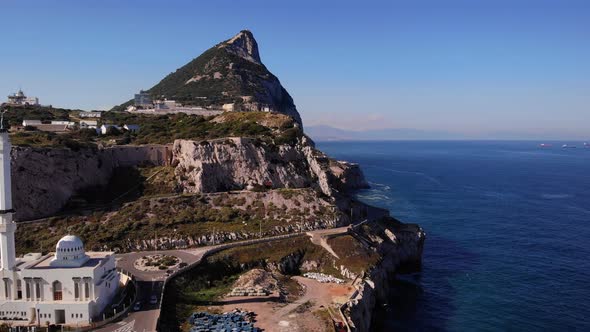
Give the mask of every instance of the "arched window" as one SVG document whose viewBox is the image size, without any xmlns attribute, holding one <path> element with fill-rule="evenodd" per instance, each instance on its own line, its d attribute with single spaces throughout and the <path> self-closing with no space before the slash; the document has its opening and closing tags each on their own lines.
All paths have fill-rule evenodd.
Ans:
<svg viewBox="0 0 590 332">
<path fill-rule="evenodd" d="M 53 284 L 53 297 L 54 301 L 58 301 L 62 300 L 63 297 L 62 292 L 62 286 L 61 282 L 57 281 L 54 281 Z"/>
</svg>

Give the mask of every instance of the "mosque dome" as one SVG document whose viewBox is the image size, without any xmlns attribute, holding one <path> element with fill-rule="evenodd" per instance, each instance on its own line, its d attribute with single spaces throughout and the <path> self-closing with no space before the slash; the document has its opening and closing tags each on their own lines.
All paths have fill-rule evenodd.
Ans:
<svg viewBox="0 0 590 332">
<path fill-rule="evenodd" d="M 51 265 L 54 266 L 80 266 L 86 262 L 89 257 L 85 253 L 84 247 L 83 243 L 81 239 L 74 235 L 66 235 L 59 240 L 56 246 L 55 258 L 52 260 Z"/>
</svg>

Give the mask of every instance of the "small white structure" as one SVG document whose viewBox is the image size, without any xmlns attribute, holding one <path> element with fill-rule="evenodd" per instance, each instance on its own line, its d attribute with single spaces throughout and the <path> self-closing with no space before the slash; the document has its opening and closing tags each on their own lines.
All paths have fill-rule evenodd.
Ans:
<svg viewBox="0 0 590 332">
<path fill-rule="evenodd" d="M 39 99 L 36 97 L 27 97 L 22 90 L 19 89 L 19 91 L 13 94 L 9 95 L 7 100 L 7 104 L 11 105 L 28 106 L 26 105 L 38 106 L 39 104 Z"/>
<path fill-rule="evenodd" d="M 89 111 L 91 112 L 86 111 L 82 111 L 79 113 L 79 117 L 82 118 L 101 118 L 102 114 L 102 112 L 98 111 Z"/>
<path fill-rule="evenodd" d="M 40 125 L 42 124 L 41 120 L 25 120 L 27 119 L 23 120 L 22 125 L 23 127 L 28 126 L 35 126 Z"/>
<path fill-rule="evenodd" d="M 96 129 L 98 126 L 98 122 L 94 120 L 81 120 L 79 125 L 81 129 Z"/>
<path fill-rule="evenodd" d="M 175 109 L 182 106 L 175 101 L 173 100 L 169 100 L 165 99 L 167 100 L 158 100 L 154 102 L 154 109 L 157 110 L 170 110 Z"/>
<path fill-rule="evenodd" d="M 10 142 L 7 130 L 0 130 L 0 284 L 0 318 L 25 322 L 45 326 L 46 322 L 53 324 L 87 324 L 101 315 L 113 299 L 119 288 L 120 275 L 115 268 L 115 261 L 113 252 L 85 252 L 83 243 L 78 237 L 71 235 L 64 236 L 57 244 L 55 253 L 44 255 L 37 253 L 28 254 L 21 258 L 15 257 L 15 233 L 17 225 L 13 220 L 11 185 Z"/>
<path fill-rule="evenodd" d="M 122 127 L 127 131 L 135 133 L 139 131 L 140 127 L 139 125 L 131 124 L 126 124 Z"/>
<path fill-rule="evenodd" d="M 69 127 L 71 127 L 75 125 L 75 122 L 70 121 L 66 120 L 53 120 L 49 122 L 51 123 L 49 124 L 56 125 L 65 125 Z"/>
<path fill-rule="evenodd" d="M 235 104 L 233 103 L 227 103 L 229 104 L 224 104 L 222 105 L 222 109 L 225 111 L 231 112 L 234 111 Z"/>
<path fill-rule="evenodd" d="M 122 129 L 121 126 L 109 124 L 103 124 L 100 128 L 99 130 L 101 135 L 106 135 L 110 127 L 111 128 L 117 128 L 115 129 L 120 130 Z"/>
</svg>

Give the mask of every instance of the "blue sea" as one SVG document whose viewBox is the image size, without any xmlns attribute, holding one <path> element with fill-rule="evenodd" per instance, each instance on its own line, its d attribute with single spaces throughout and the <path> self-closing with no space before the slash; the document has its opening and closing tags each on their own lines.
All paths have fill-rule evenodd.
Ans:
<svg viewBox="0 0 590 332">
<path fill-rule="evenodd" d="M 552 148 L 540 148 L 537 142 L 519 141 L 394 141 L 390 142 L 319 142 L 318 148 L 335 158 L 359 163 L 372 187 L 357 194 L 362 201 L 391 210 L 392 215 L 403 221 L 420 224 L 427 234 L 421 272 L 399 279 L 386 310 L 382 331 L 541 331 L 590 331 L 590 148 L 584 148 L 581 142 L 552 142 Z M 578 148 L 561 149 L 563 143 L 576 144 Z"/>
</svg>

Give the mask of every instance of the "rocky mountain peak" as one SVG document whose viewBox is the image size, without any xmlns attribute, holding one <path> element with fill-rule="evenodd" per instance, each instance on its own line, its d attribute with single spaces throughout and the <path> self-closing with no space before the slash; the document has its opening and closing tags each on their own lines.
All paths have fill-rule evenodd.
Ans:
<svg viewBox="0 0 590 332">
<path fill-rule="evenodd" d="M 262 64 L 260 57 L 257 43 L 251 31 L 247 30 L 242 30 L 237 34 L 233 37 L 219 45 L 218 48 L 226 48 L 230 52 L 247 60 L 255 63 Z"/>
<path fill-rule="evenodd" d="M 261 61 L 257 42 L 251 32 L 247 30 L 242 30 L 233 37 L 212 47 L 193 60 L 168 75 L 147 91 L 155 99 L 165 99 L 173 100 L 186 106 L 200 106 L 214 108 L 220 108 L 226 104 L 233 104 L 234 111 L 262 111 L 280 113 L 291 116 L 302 128 L 302 121 L 292 98 L 276 76 L 271 73 Z M 113 109 L 123 109 L 133 102 L 132 100 Z"/>
</svg>

